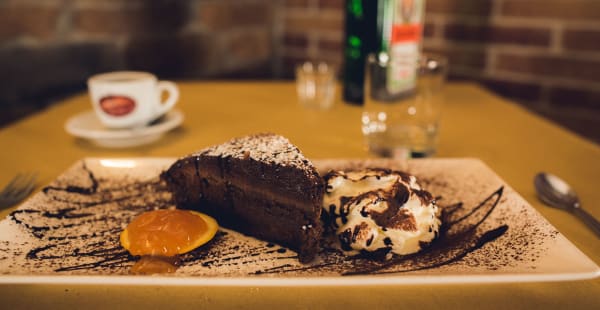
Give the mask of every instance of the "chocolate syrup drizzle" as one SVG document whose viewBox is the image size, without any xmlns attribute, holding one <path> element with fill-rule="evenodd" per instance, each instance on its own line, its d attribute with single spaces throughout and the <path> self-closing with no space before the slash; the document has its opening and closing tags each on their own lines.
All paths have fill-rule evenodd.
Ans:
<svg viewBox="0 0 600 310">
<path fill-rule="evenodd" d="M 147 181 L 98 179 L 84 162 L 81 167 L 88 177 L 79 184 L 61 184 L 60 180 L 42 190 L 44 198 L 49 201 L 47 209 L 43 207 L 15 210 L 8 217 L 39 240 L 38 246 L 28 251 L 25 256 L 33 265 L 37 262 L 49 262 L 55 272 L 93 271 L 102 274 L 126 274 L 131 266 L 138 258 L 131 255 L 119 245 L 119 234 L 125 225 L 139 213 L 157 208 L 166 208 L 174 206 L 166 187 L 158 177 Z M 460 202 L 443 207 L 443 225 L 439 237 L 420 253 L 404 256 L 396 256 L 387 260 L 380 260 L 369 257 L 346 257 L 326 240 L 316 262 L 305 265 L 298 264 L 296 253 L 270 243 L 255 243 L 247 246 L 231 245 L 232 234 L 221 230 L 211 242 L 181 257 L 183 266 L 200 266 L 207 270 L 245 265 L 250 266 L 266 260 L 273 262 L 271 266 L 249 272 L 250 275 L 276 274 L 300 275 L 320 273 L 346 275 L 394 273 L 431 269 L 456 264 L 472 253 L 503 235 L 508 229 L 507 224 L 491 228 L 484 224 L 499 203 L 505 188 L 501 187 L 470 209 Z M 108 210 L 98 208 L 113 208 Z"/>
</svg>

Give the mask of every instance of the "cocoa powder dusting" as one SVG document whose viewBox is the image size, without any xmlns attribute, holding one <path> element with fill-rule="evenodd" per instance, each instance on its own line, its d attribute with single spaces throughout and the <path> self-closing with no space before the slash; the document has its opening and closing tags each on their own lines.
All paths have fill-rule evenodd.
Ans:
<svg viewBox="0 0 600 310">
<path fill-rule="evenodd" d="M 383 273 L 440 275 L 499 271 L 503 272 L 535 270 L 539 258 L 544 256 L 558 233 L 521 198 L 484 166 L 475 165 L 471 162 L 447 163 L 437 160 L 409 162 L 406 170 L 419 178 L 422 187 L 432 193 L 443 210 L 444 221 L 439 236 L 422 252 L 412 255 L 383 259 L 386 253 L 377 253 L 349 258 L 341 254 L 336 241 L 325 237 L 318 258 L 310 264 L 299 264 L 296 252 L 225 229 L 220 230 L 212 241 L 197 249 L 181 256 L 181 266 L 173 276 L 236 277 L 257 277 L 334 276 Z M 49 275 L 83 274 L 88 275 L 127 275 L 131 267 L 139 258 L 131 256 L 119 244 L 119 233 L 136 215 L 148 210 L 174 207 L 170 194 L 159 180 L 158 173 L 141 177 L 122 172 L 114 172 L 96 165 L 92 168 L 84 162 L 80 162 L 0 223 L 0 231 L 7 232 L 0 240 L 0 274 Z M 320 170 L 339 169 L 339 163 L 316 162 Z M 347 168 L 355 168 L 365 163 L 354 164 L 348 161 Z"/>
</svg>

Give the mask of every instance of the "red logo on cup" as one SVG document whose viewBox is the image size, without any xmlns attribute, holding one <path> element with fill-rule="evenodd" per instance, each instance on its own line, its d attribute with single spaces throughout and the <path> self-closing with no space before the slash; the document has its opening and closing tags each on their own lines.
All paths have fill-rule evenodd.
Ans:
<svg viewBox="0 0 600 310">
<path fill-rule="evenodd" d="M 108 114 L 112 116 L 122 116 L 126 115 L 130 113 L 134 110 L 136 104 L 134 100 L 126 96 L 110 95 L 100 99 L 100 106 L 103 111 Z"/>
</svg>

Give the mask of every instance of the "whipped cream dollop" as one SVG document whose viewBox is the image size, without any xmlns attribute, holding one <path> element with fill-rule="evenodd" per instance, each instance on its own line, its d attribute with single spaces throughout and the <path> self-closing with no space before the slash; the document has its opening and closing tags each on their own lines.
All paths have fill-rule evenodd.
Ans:
<svg viewBox="0 0 600 310">
<path fill-rule="evenodd" d="M 438 236 L 441 224 L 440 215 L 440 210 L 431 194 L 420 187 L 415 176 L 400 172 L 387 169 L 368 168 L 363 170 L 349 171 L 333 171 L 324 176 L 327 186 L 323 202 L 323 209 L 328 223 L 335 231 L 340 242 L 341 248 L 347 255 L 354 255 L 366 252 L 377 252 L 389 258 L 392 254 L 405 255 L 418 252 L 425 247 Z"/>
</svg>

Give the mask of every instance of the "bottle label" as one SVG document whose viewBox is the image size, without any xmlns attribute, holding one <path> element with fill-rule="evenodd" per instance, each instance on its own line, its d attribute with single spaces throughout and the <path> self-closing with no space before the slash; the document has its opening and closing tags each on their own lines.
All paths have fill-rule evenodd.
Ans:
<svg viewBox="0 0 600 310">
<path fill-rule="evenodd" d="M 420 52 L 422 37 L 424 0 L 391 0 L 387 9 L 391 21 L 389 37 L 389 51 L 391 67 L 388 71 L 387 86 L 388 92 L 392 94 L 397 94 L 411 91 L 416 87 L 417 71 L 417 63 Z"/>
<path fill-rule="evenodd" d="M 408 25 L 400 24 L 396 24 L 398 25 L 393 25 L 392 30 L 392 34 L 391 39 L 392 45 L 404 42 L 421 42 L 421 24 L 406 24 Z"/>
</svg>

